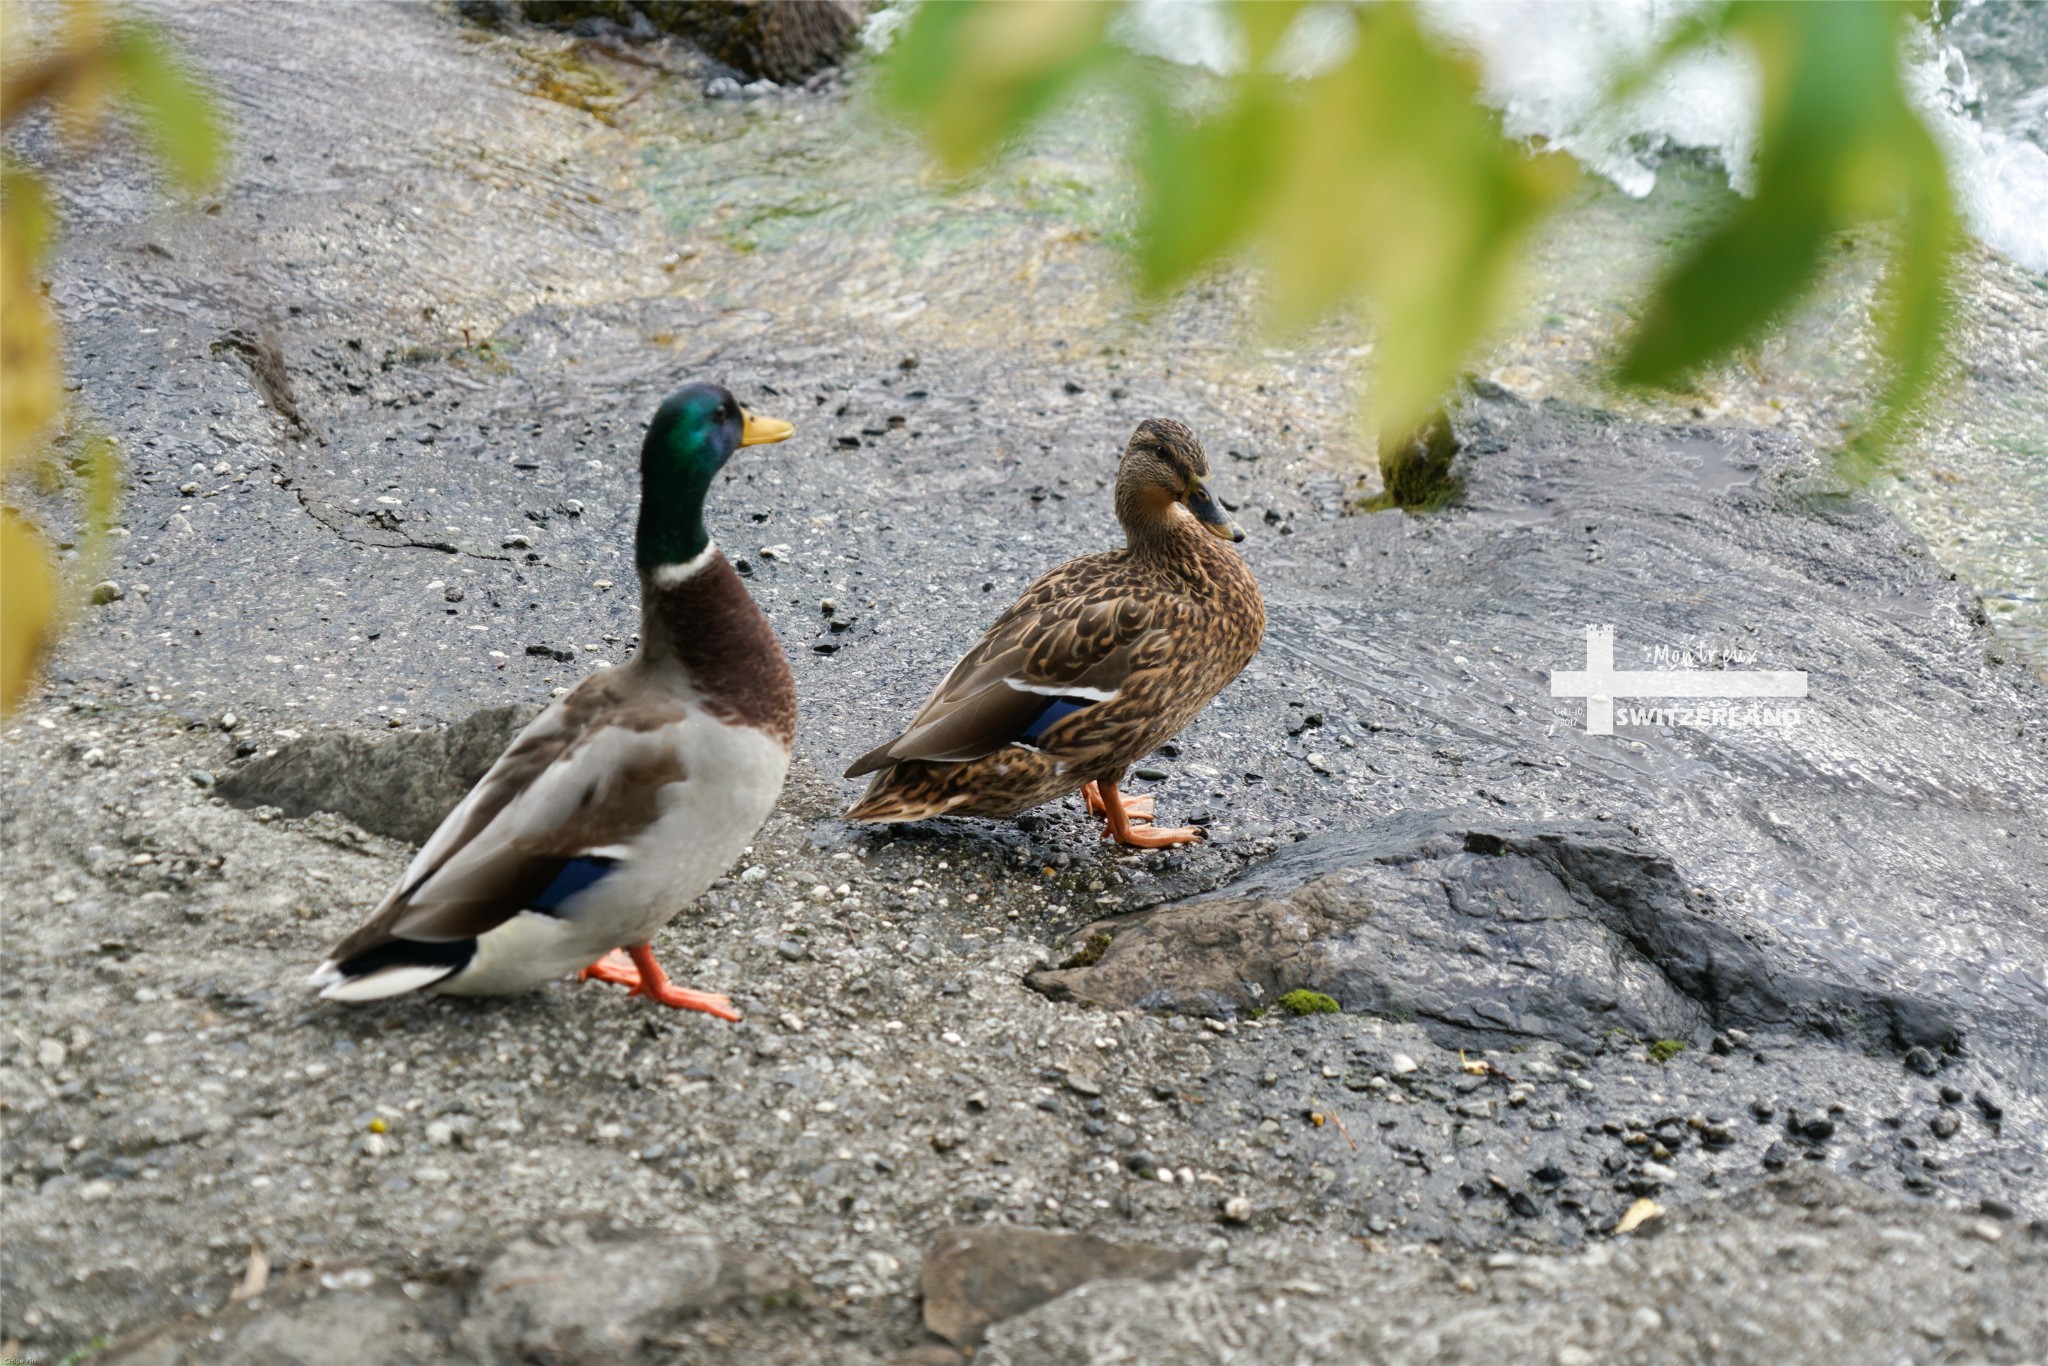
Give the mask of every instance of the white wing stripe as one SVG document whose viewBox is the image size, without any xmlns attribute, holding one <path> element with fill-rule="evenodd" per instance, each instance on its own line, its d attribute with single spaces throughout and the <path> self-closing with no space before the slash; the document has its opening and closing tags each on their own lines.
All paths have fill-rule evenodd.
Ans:
<svg viewBox="0 0 2048 1366">
<path fill-rule="evenodd" d="M 1037 695 L 1059 697 L 1073 697 L 1095 702 L 1104 702 L 1114 699 L 1120 690 L 1116 689 L 1108 690 L 1076 686 L 1064 686 L 1053 684 L 1034 684 L 1013 677 L 1002 680 L 1005 685 L 1016 691 Z"/>
</svg>

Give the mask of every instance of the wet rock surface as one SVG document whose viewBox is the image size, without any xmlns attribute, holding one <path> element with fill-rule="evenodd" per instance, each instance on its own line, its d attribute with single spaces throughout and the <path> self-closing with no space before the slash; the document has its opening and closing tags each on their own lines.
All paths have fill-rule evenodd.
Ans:
<svg viewBox="0 0 2048 1366">
<path fill-rule="evenodd" d="M 973 1347 L 982 1341 L 990 1325 L 1028 1311 L 1089 1282 L 1105 1280 L 1165 1281 L 1199 1263 L 1199 1251 L 1111 1243 L 1095 1236 L 999 1226 L 948 1229 L 925 1251 L 921 1275 L 922 1318 L 927 1329 L 960 1347 Z"/>
<path fill-rule="evenodd" d="M 1508 1358 L 1539 1315 L 1593 1305 L 1582 1351 L 1654 1356 L 1659 1333 L 1720 1333 L 1726 1358 L 1823 1353 L 1997 1355 L 2041 1335 L 2022 1294 L 2047 1212 L 2044 998 L 2048 695 L 1914 541 L 1783 435 L 1637 424 L 1475 392 L 1458 411 L 1462 503 L 1426 517 L 1355 515 L 1343 348 L 1245 358 L 1225 303 L 1117 316 L 1107 250 L 974 201 L 987 231 L 914 252 L 828 227 L 784 250 L 727 247 L 719 220 L 658 213 L 641 180 L 654 140 L 534 95 L 525 38 L 493 38 L 424 10 L 395 10 L 375 52 L 331 9 L 215 6 L 168 15 L 241 120 L 234 172 L 214 214 L 155 214 L 139 168 L 84 169 L 56 279 L 82 398 L 129 444 L 127 517 L 91 607 L 0 754 L 7 930 L 0 952 L 0 1115 L 7 1129 L 0 1337 L 49 1362 L 105 1336 L 167 1360 L 310 1360 L 353 1333 L 349 1360 L 605 1351 L 618 1359 L 884 1362 L 935 1350 L 918 1294 L 946 1230 L 1043 1230 L 1198 1259 L 1169 1283 L 1096 1280 L 991 1328 L 985 1351 L 1022 1360 L 1312 1353 Z M 302 976 L 379 899 L 498 728 L 633 646 L 634 465 L 645 415 L 680 380 L 710 373 L 800 430 L 790 443 L 743 452 L 712 497 L 711 524 L 791 651 L 805 712 L 786 800 L 739 865 L 655 945 L 680 981 L 735 996 L 744 1024 L 662 1015 L 595 984 L 500 1001 L 404 1000 L 345 1010 L 307 999 Z M 1155 412 L 1187 419 L 1207 441 L 1272 615 L 1265 653 L 1132 787 L 1211 838 L 1165 856 L 1116 851 L 1070 803 L 1011 822 L 848 830 L 843 762 L 892 730 L 1002 603 L 1052 562 L 1113 540 L 1107 485 L 1128 428 Z M 1547 684 L 1612 623 L 1618 666 L 1805 669 L 1797 723 L 1767 727 L 1625 720 L 1607 737 Z M 859 135 L 838 95 L 688 117 L 711 185 L 725 139 Z M 613 1300 L 511 1295 L 519 1267 L 592 1269 L 614 1258 Z M 256 1242 L 279 1271 L 258 1301 L 233 1300 Z M 1668 1213 L 1617 1242 L 1609 1231 L 1645 1197 Z M 1338 1014 L 1275 1008 L 1293 987 L 1328 994 Z M 830 181 L 833 161 L 803 141 L 797 174 Z"/>
<path fill-rule="evenodd" d="M 353 733 L 324 733 L 288 743 L 233 770 L 216 787 L 217 796 L 239 808 L 270 806 L 286 816 L 304 816 L 319 810 L 343 816 L 367 831 L 421 845 L 538 711 L 533 705 L 514 705 L 481 709 L 444 730 L 414 731 L 379 740 Z"/>
<path fill-rule="evenodd" d="M 1516 1046 L 1541 1038 L 1586 1050 L 1614 1036 L 1704 1045 L 1716 1029 L 1791 1030 L 1885 1054 L 1918 1048 L 1932 1056 L 1962 1052 L 1965 1028 L 1942 1003 L 1872 993 L 1852 983 L 1805 980 L 1737 932 L 1711 900 L 1683 883 L 1670 859 L 1620 831 L 1473 824 L 1466 818 L 1412 812 L 1368 836 L 1312 837 L 1266 859 L 1217 897 L 1191 900 L 1084 927 L 1073 935 L 1074 957 L 1027 980 L 1056 999 L 1226 1018 L 1267 1008 L 1303 988 L 1328 995 L 1347 1011 L 1418 1022 L 1443 1046 Z"/>
<path fill-rule="evenodd" d="M 1207 1273 L 1170 1284 L 1090 1288 L 994 1329 L 982 1360 L 1086 1364 L 1114 1351 L 1125 1359 L 1218 1362 L 1323 1357 L 1405 1363 L 1547 1359 L 1569 1366 L 1601 1361 L 1797 1358 L 1874 1360 L 1907 1343 L 1936 1358 L 2016 1363 L 2034 1360 L 2048 1327 L 2048 1311 L 2034 1289 L 2048 1263 L 2048 1236 L 1979 1218 L 1901 1206 L 1838 1178 L 1804 1174 L 1689 1209 L 1649 1236 L 1634 1236 L 1556 1260 L 1498 1254 L 1462 1273 L 1411 1259 L 1365 1278 L 1337 1265 L 1285 1281 L 1257 1273 Z M 1236 1308 L 1250 1298 L 1265 1311 L 1248 1316 Z"/>
</svg>

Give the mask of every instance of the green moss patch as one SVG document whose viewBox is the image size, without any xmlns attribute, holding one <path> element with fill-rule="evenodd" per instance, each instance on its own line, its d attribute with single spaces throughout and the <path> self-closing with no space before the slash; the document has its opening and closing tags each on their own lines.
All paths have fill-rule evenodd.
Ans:
<svg viewBox="0 0 2048 1366">
<path fill-rule="evenodd" d="M 1061 970 L 1090 967 L 1098 963 L 1113 941 L 1113 936 L 1106 932 L 1099 932 L 1089 936 L 1078 950 L 1059 964 Z"/>
<path fill-rule="evenodd" d="M 1684 1041 L 1671 1039 L 1661 1039 L 1651 1043 L 1648 1048 L 1648 1054 L 1653 1061 L 1661 1064 L 1666 1063 L 1685 1049 L 1686 1045 Z"/>
<path fill-rule="evenodd" d="M 1336 1000 L 1325 994 L 1305 989 L 1295 989 L 1279 997 L 1276 1003 L 1278 1007 L 1295 1016 L 1304 1016 L 1340 1012 L 1340 1006 Z"/>
</svg>

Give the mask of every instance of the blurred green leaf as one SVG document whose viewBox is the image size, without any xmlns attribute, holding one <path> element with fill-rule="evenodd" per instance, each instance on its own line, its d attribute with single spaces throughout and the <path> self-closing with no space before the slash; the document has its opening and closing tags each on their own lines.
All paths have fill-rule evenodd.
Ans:
<svg viewBox="0 0 2048 1366">
<path fill-rule="evenodd" d="M 1252 72 L 1265 72 L 1282 40 L 1307 6 L 1304 0 L 1237 0 L 1232 6 L 1231 15 L 1246 43 L 1245 69 Z"/>
<path fill-rule="evenodd" d="M 1277 319 L 1285 326 L 1308 322 L 1332 303 L 1363 294 L 1374 306 L 1379 332 L 1373 395 L 1382 447 L 1401 442 L 1430 414 L 1467 356 L 1504 317 L 1512 297 L 1513 269 L 1526 234 L 1574 177 L 1568 163 L 1557 157 L 1534 161 L 1503 139 L 1491 114 L 1476 102 L 1476 77 L 1466 64 L 1425 40 L 1411 6 L 1388 4 L 1361 10 L 1357 44 L 1344 66 L 1306 83 L 1264 228 Z"/>
<path fill-rule="evenodd" d="M 1240 0 L 1228 10 L 1247 58 L 1243 72 L 1220 83 L 1157 70 L 1118 83 L 1139 101 L 1141 192 L 1136 246 L 1139 284 L 1158 295 L 1243 252 L 1265 264 L 1272 321 L 1290 328 L 1356 302 L 1368 304 L 1379 331 L 1372 393 L 1382 454 L 1407 450 L 1464 363 L 1510 309 L 1514 271 L 1530 231 L 1575 179 L 1562 156 L 1531 156 L 1504 140 L 1465 62 L 1426 39 L 1413 6 L 1390 3 L 1321 8 L 1356 25 L 1355 40 L 1339 66 L 1302 80 L 1272 71 L 1306 5 L 1294 0 Z M 1693 11 L 1650 60 L 1618 83 L 1614 98 L 1626 98 L 1666 63 L 1708 42 L 1737 41 L 1753 50 L 1765 75 L 1755 194 L 1681 257 L 1647 301 L 1617 373 L 1626 384 L 1667 385 L 1750 344 L 1813 286 L 1840 232 L 1879 220 L 1895 222 L 1877 323 L 1887 372 L 1863 433 L 1851 443 L 1844 462 L 1867 469 L 1941 373 L 1950 266 L 1960 235 L 1940 155 L 1908 103 L 1899 71 L 1903 0 L 1729 0 Z M 1118 61 L 1105 37 L 1114 5 L 931 0 L 916 12 L 885 66 L 884 94 L 918 125 L 951 171 L 974 166 L 1087 72 Z M 1217 97 L 1198 113 L 1187 111 L 1189 88 Z"/>
<path fill-rule="evenodd" d="M 1138 220 L 1137 259 L 1141 287 L 1149 294 L 1161 294 L 1235 249 L 1263 212 L 1277 163 L 1272 155 L 1282 116 L 1263 83 L 1251 85 L 1230 109 L 1198 121 L 1172 105 L 1163 92 L 1153 92 L 1144 109 L 1143 198 Z"/>
<path fill-rule="evenodd" d="M 879 83 L 883 98 L 920 126 L 947 169 L 959 174 L 988 157 L 1002 140 L 1052 104 L 1084 72 L 1109 57 L 1101 38 L 1116 6 L 1096 0 L 1008 0 L 1004 3 L 923 3 L 894 42 Z"/>
<path fill-rule="evenodd" d="M 185 191 L 197 192 L 212 185 L 218 173 L 222 138 L 211 98 L 152 27 L 132 22 L 120 24 L 109 41 L 108 53 L 122 92 L 135 107 L 140 127 L 166 177 Z"/>
<path fill-rule="evenodd" d="M 123 467 L 119 447 L 110 435 L 94 430 L 85 436 L 78 466 L 84 482 L 81 500 L 81 540 L 79 560 L 89 576 L 96 576 L 104 560 L 109 533 L 120 498 Z"/>
<path fill-rule="evenodd" d="M 1816 284 L 1827 243 L 1844 230 L 1876 220 L 1896 219 L 1879 319 L 1880 345 L 1889 372 L 1866 423 L 1845 454 L 1851 473 L 1869 473 L 1940 372 L 1948 314 L 1947 286 L 1960 232 L 1938 148 L 1908 102 L 1898 71 L 1905 6 L 1884 0 L 1811 5 L 1738 0 L 1683 29 L 1664 56 L 1723 32 L 1753 49 L 1765 77 L 1754 195 L 1682 258 L 1660 283 L 1631 338 L 1618 372 L 1624 383 L 1667 387 L 1752 341 Z"/>
</svg>

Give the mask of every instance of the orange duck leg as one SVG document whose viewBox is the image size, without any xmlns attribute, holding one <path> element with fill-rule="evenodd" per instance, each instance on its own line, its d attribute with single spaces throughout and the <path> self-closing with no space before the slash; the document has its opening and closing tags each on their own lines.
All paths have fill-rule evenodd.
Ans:
<svg viewBox="0 0 2048 1366">
<path fill-rule="evenodd" d="M 698 992 L 674 986 L 654 958 L 650 945 L 642 943 L 621 951 L 615 950 L 579 973 L 579 980 L 593 980 L 627 986 L 630 995 L 647 997 L 670 1008 L 699 1011 L 729 1022 L 738 1022 L 742 1017 L 733 1009 L 730 999 L 723 995 Z"/>
</svg>

